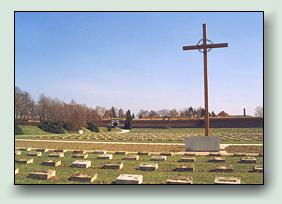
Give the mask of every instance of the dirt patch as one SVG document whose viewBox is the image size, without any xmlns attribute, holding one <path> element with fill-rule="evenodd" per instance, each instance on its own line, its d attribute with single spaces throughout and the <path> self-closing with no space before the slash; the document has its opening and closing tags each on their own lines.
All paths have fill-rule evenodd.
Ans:
<svg viewBox="0 0 282 204">
<path fill-rule="evenodd" d="M 61 149 L 82 150 L 92 150 L 99 149 L 111 151 L 129 151 L 136 152 L 140 151 L 157 152 L 180 152 L 184 151 L 184 145 L 156 145 L 152 144 L 148 145 L 144 144 L 104 144 L 88 143 L 90 144 L 84 143 L 64 143 L 40 141 L 16 141 L 16 146 L 19 147 L 43 148 L 56 149 Z"/>
<path fill-rule="evenodd" d="M 263 153 L 263 146 L 247 145 L 249 146 L 237 145 L 231 145 L 233 146 L 229 146 L 225 148 L 226 152 L 231 153 Z"/>
</svg>

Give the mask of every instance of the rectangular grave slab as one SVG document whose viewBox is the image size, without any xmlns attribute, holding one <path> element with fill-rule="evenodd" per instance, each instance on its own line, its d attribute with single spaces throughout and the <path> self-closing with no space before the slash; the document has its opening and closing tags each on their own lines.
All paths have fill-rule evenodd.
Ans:
<svg viewBox="0 0 282 204">
<path fill-rule="evenodd" d="M 77 160 L 71 163 L 73 164 L 71 165 L 72 167 L 81 168 L 87 168 L 91 166 L 91 161 L 87 160 Z"/>
<path fill-rule="evenodd" d="M 29 159 L 17 159 L 16 158 L 15 163 L 22 164 L 29 164 L 33 163 L 33 158 Z"/>
<path fill-rule="evenodd" d="M 88 154 L 82 153 L 75 153 L 74 155 L 73 153 L 73 158 L 87 158 L 88 156 Z"/>
<path fill-rule="evenodd" d="M 138 152 L 138 155 L 150 155 L 152 153 L 148 152 Z"/>
<path fill-rule="evenodd" d="M 118 184 L 142 184 L 143 182 L 143 175 L 126 174 L 121 174 L 117 177 L 116 182 Z"/>
<path fill-rule="evenodd" d="M 117 162 L 119 163 L 108 163 L 103 166 L 103 169 L 118 169 L 118 170 L 123 168 L 123 163 L 121 162 Z"/>
<path fill-rule="evenodd" d="M 31 148 L 19 147 L 19 150 L 24 151 L 31 151 L 33 149 Z"/>
<path fill-rule="evenodd" d="M 166 161 L 167 160 L 167 156 L 154 156 L 149 160 L 154 161 Z"/>
<path fill-rule="evenodd" d="M 103 150 L 95 150 L 91 153 L 96 154 L 106 154 L 107 151 Z"/>
<path fill-rule="evenodd" d="M 50 149 L 39 148 L 35 148 L 35 151 L 42 152 L 48 152 L 49 150 Z"/>
<path fill-rule="evenodd" d="M 218 152 L 220 149 L 220 141 L 219 137 L 215 136 L 191 136 L 185 138 L 185 150 L 187 151 L 206 152 Z"/>
<path fill-rule="evenodd" d="M 177 166 L 174 170 L 174 171 L 183 172 L 193 172 L 194 170 L 194 165 L 184 165 L 180 166 Z"/>
<path fill-rule="evenodd" d="M 55 176 L 56 175 L 56 171 L 54 170 L 44 170 L 46 171 L 34 172 L 30 172 L 29 174 L 29 178 L 37 179 L 42 180 L 47 180 Z"/>
<path fill-rule="evenodd" d="M 52 151 L 57 152 L 65 153 L 68 151 L 64 149 L 56 149 Z"/>
<path fill-rule="evenodd" d="M 74 149 L 73 154 L 86 154 L 86 150 L 75 150 Z"/>
<path fill-rule="evenodd" d="M 253 172 L 262 173 L 263 173 L 263 166 L 254 165 L 253 168 Z"/>
<path fill-rule="evenodd" d="M 15 175 L 19 174 L 19 168 L 16 168 L 15 171 Z"/>
<path fill-rule="evenodd" d="M 233 153 L 233 156 L 237 157 L 238 156 L 242 157 L 240 156 L 246 156 L 246 153 Z"/>
<path fill-rule="evenodd" d="M 221 157 L 214 157 L 210 159 L 209 162 L 225 162 L 225 158 Z"/>
<path fill-rule="evenodd" d="M 156 171 L 154 170 L 158 169 L 158 164 L 156 163 L 141 163 L 138 167 L 139 170 L 146 171 Z"/>
<path fill-rule="evenodd" d="M 64 153 L 60 152 L 55 152 L 51 153 L 47 156 L 52 157 L 59 158 L 64 157 Z"/>
<path fill-rule="evenodd" d="M 16 150 L 15 153 L 16 157 L 17 156 L 21 155 L 21 151 L 20 150 Z"/>
<path fill-rule="evenodd" d="M 237 177 L 216 177 L 214 183 L 215 184 L 241 184 L 241 179 Z"/>
<path fill-rule="evenodd" d="M 39 152 L 31 151 L 26 154 L 29 156 L 34 156 L 38 157 L 42 156 L 42 152 Z"/>
<path fill-rule="evenodd" d="M 247 153 L 246 156 L 249 157 L 258 157 L 259 155 L 259 153 Z"/>
<path fill-rule="evenodd" d="M 92 176 L 91 174 L 91 176 L 83 174 L 77 173 L 76 174 L 70 177 L 69 180 L 69 181 L 82 182 L 87 182 L 91 183 L 95 180 L 97 179 L 97 173 L 96 173 Z"/>
<path fill-rule="evenodd" d="M 167 179 L 167 184 L 193 184 L 193 178 L 189 176 L 177 176 L 175 177 L 174 177 Z"/>
<path fill-rule="evenodd" d="M 100 154 L 102 155 L 98 155 L 97 158 L 98 159 L 102 159 L 109 160 L 113 159 L 113 155 L 111 154 Z"/>
<path fill-rule="evenodd" d="M 223 165 L 215 167 L 216 168 L 212 171 L 215 172 L 233 172 L 233 167 L 232 166 L 228 166 Z"/>
<path fill-rule="evenodd" d="M 115 154 L 118 155 L 127 155 L 129 153 L 125 151 L 116 151 Z"/>
<path fill-rule="evenodd" d="M 40 164 L 47 166 L 52 166 L 56 167 L 61 165 L 61 160 L 55 161 L 57 160 L 46 160 L 48 161 L 44 161 Z"/>
<path fill-rule="evenodd" d="M 180 159 L 179 162 L 195 162 L 195 157 L 184 157 Z"/>
<path fill-rule="evenodd" d="M 160 155 L 163 156 L 173 156 L 173 153 L 171 152 L 161 152 Z"/>
<path fill-rule="evenodd" d="M 256 158 L 254 157 L 245 157 L 241 158 L 241 161 L 239 162 L 244 163 L 256 163 Z"/>
<path fill-rule="evenodd" d="M 196 156 L 196 153 L 185 152 L 184 155 L 184 156 L 188 156 L 192 157 Z"/>
<path fill-rule="evenodd" d="M 123 160 L 130 160 L 128 161 L 133 160 L 139 160 L 139 155 L 129 155 L 131 156 L 124 157 Z"/>
<path fill-rule="evenodd" d="M 213 153 L 209 153 L 209 156 L 217 157 L 221 157 L 221 154 L 220 153 L 212 152 Z"/>
</svg>

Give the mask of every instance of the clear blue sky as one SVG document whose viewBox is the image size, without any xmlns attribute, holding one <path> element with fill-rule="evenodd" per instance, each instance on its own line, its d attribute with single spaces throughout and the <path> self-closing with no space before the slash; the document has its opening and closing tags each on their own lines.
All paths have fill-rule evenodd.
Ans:
<svg viewBox="0 0 282 204">
<path fill-rule="evenodd" d="M 244 106 L 247 110 L 247 114 L 253 114 L 256 106 L 263 104 L 263 18 L 262 13 L 208 13 L 114 13 L 59 13 L 55 12 L 39 13 L 29 13 L 16 13 L 16 86 L 28 91 L 36 101 L 41 93 L 68 102 L 73 99 L 79 103 L 83 103 L 94 107 L 98 105 L 107 107 L 116 106 L 136 112 L 140 109 L 156 110 L 165 109 L 204 106 L 203 91 L 203 68 L 202 55 L 197 51 L 182 51 L 182 46 L 196 44 L 202 37 L 202 23 L 207 23 L 208 38 L 215 43 L 228 42 L 229 48 L 214 49 L 208 54 L 209 76 L 209 91 L 210 109 L 217 113 L 222 110 L 232 114 L 241 114 Z"/>
</svg>

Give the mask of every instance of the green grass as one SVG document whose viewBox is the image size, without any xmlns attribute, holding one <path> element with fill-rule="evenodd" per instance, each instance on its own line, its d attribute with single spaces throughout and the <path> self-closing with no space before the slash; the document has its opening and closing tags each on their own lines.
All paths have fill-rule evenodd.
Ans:
<svg viewBox="0 0 282 204">
<path fill-rule="evenodd" d="M 133 142 L 145 142 L 154 143 L 158 142 L 165 143 L 183 143 L 185 137 L 190 136 L 196 136 L 204 134 L 204 128 L 172 128 L 168 129 L 136 128 L 132 129 L 130 133 L 124 133 L 120 134 L 118 129 L 113 129 L 113 131 L 109 132 L 104 128 L 100 128 L 101 132 L 98 133 L 94 132 L 85 132 L 81 135 L 75 134 L 63 134 L 59 135 L 51 134 L 45 136 L 39 135 L 28 136 L 23 136 L 24 138 L 45 139 L 49 139 L 78 140 L 101 141 Z M 210 133 L 212 135 L 219 136 L 222 144 L 234 143 L 235 144 L 263 144 L 263 128 L 211 128 Z M 21 136 L 16 137 L 21 139 Z"/>
<path fill-rule="evenodd" d="M 87 169 L 83 169 L 70 167 L 72 161 L 78 160 L 71 157 L 72 153 L 65 153 L 65 158 L 55 158 L 62 161 L 62 166 L 56 167 L 49 167 L 39 164 L 43 161 L 51 159 L 52 158 L 47 157 L 48 152 L 44 153 L 42 157 L 34 157 L 34 163 L 26 165 L 24 164 L 16 164 L 16 168 L 19 168 L 20 172 L 16 177 L 16 184 L 61 184 L 80 183 L 67 181 L 69 177 L 77 172 L 90 175 L 97 173 L 98 177 L 94 184 L 110 184 L 114 182 L 119 174 L 140 174 L 144 176 L 143 181 L 147 184 L 159 184 L 166 183 L 166 179 L 170 178 L 177 175 L 183 175 L 192 176 L 194 184 L 213 184 L 215 176 L 231 176 L 240 177 L 243 184 L 261 184 L 263 181 L 263 174 L 250 172 L 252 169 L 253 164 L 245 164 L 239 163 L 241 157 L 236 157 L 226 156 L 226 165 L 233 165 L 235 171 L 231 173 L 220 173 L 210 172 L 217 164 L 207 162 L 212 157 L 206 156 L 197 156 L 195 163 L 195 172 L 176 172 L 172 170 L 178 165 L 184 165 L 189 163 L 179 162 L 178 161 L 182 156 L 176 156 L 168 157 L 167 161 L 157 162 L 153 162 L 159 164 L 159 170 L 147 172 L 145 171 L 141 171 L 136 169 L 141 162 L 148 162 L 152 156 L 140 156 L 140 161 L 122 161 L 123 155 L 114 155 L 114 159 L 110 162 L 123 162 L 125 166 L 120 170 L 106 170 L 101 168 L 104 164 L 109 162 L 108 160 L 98 160 L 95 154 L 88 153 L 89 157 L 85 160 L 92 160 L 92 166 Z M 47 181 L 43 181 L 27 178 L 29 172 L 43 170 L 45 169 L 56 169 L 56 177 Z M 25 151 L 22 151 L 22 155 L 15 158 L 32 158 L 27 156 Z M 257 157 L 257 165 L 262 165 L 263 159 L 262 157 Z"/>
<path fill-rule="evenodd" d="M 52 134 L 50 133 L 49 133 L 41 129 L 36 126 L 23 125 L 19 125 L 19 126 L 22 130 L 23 131 L 23 135 L 41 135 Z"/>
</svg>

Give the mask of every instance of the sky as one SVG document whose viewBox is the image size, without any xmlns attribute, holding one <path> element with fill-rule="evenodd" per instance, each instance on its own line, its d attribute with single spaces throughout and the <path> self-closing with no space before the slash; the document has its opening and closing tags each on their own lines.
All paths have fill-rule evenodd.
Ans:
<svg viewBox="0 0 282 204">
<path fill-rule="evenodd" d="M 228 113 L 238 115 L 242 114 L 245 107 L 248 115 L 254 114 L 255 107 L 263 104 L 263 14 L 258 12 L 132 12 L 17 12 L 16 16 L 15 31 L 15 84 L 21 89 L 30 93 L 36 101 L 41 93 L 68 102 L 73 98 L 76 102 L 90 106 L 119 107 L 137 113 L 140 109 L 151 110 L 170 109 L 175 108 L 179 110 L 188 107 L 204 107 L 203 57 L 199 51 L 183 51 L 182 46 L 196 44 L 202 37 L 202 23 L 207 23 L 207 37 L 214 43 L 228 42 L 229 48 L 212 49 L 208 54 L 209 100 L 209 110 L 217 113 L 223 110 Z"/>
</svg>

